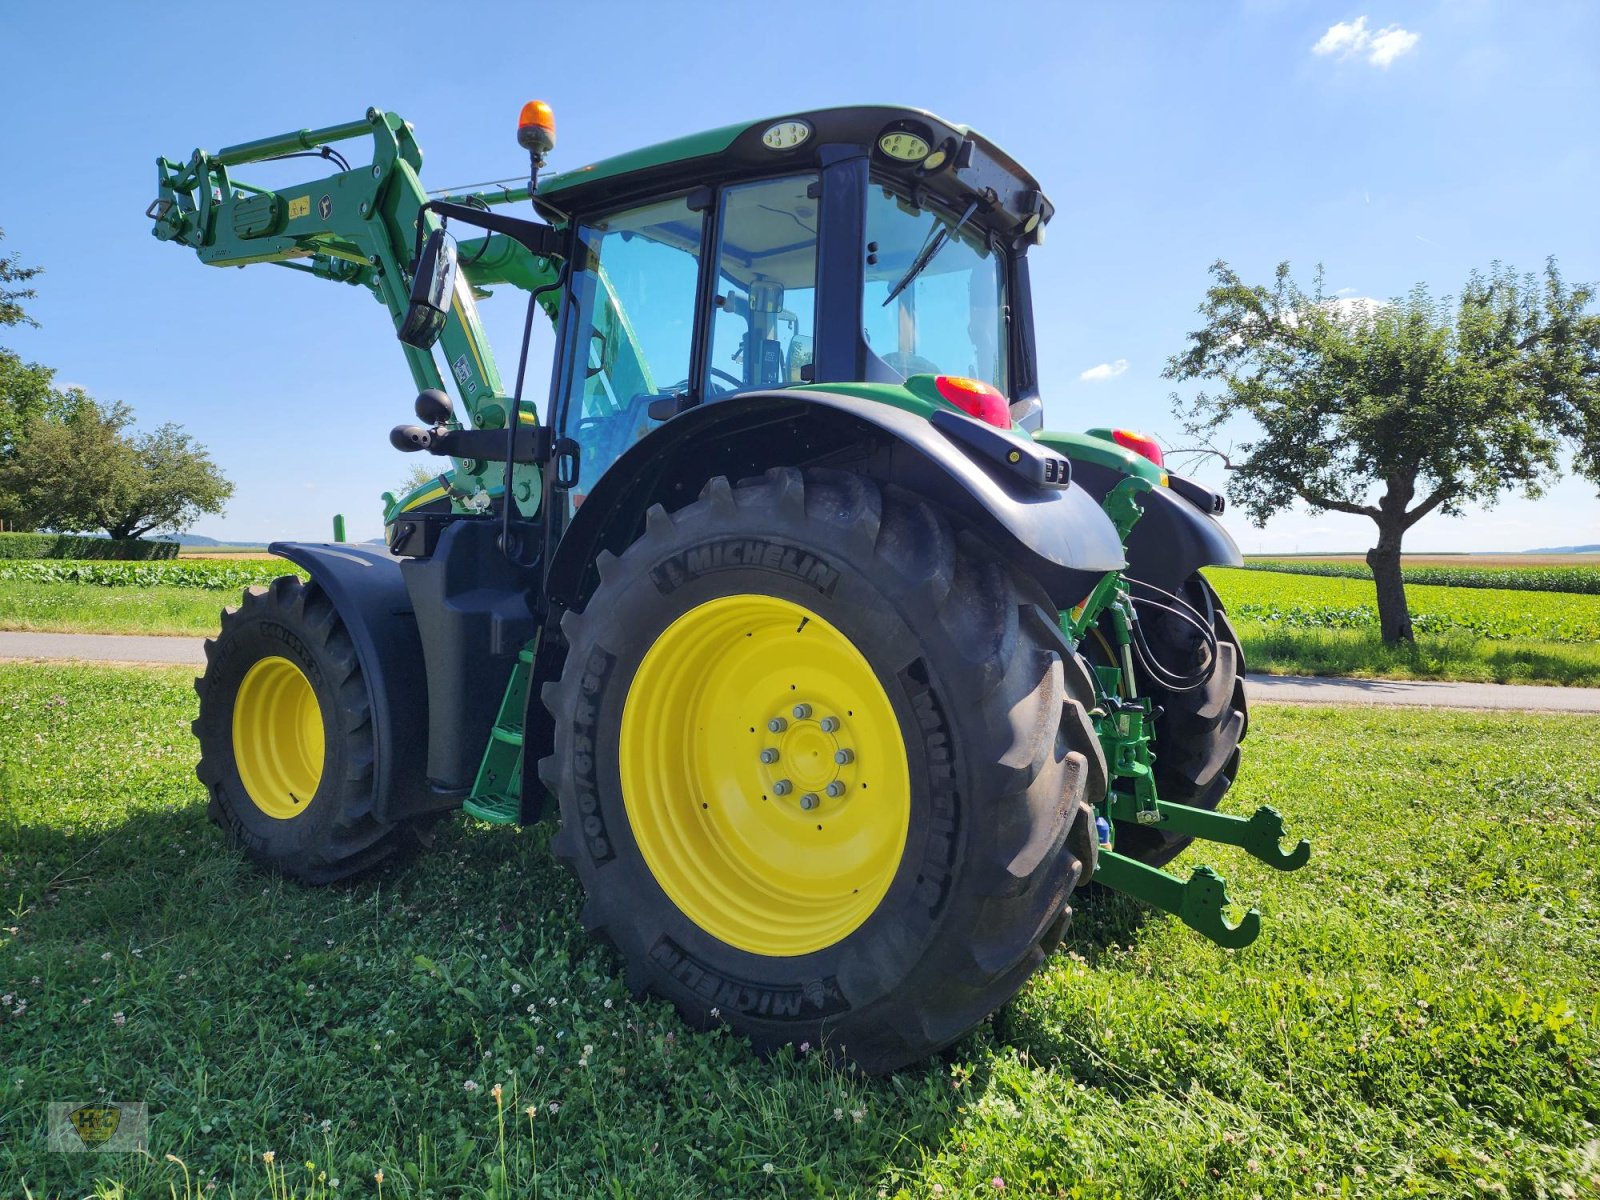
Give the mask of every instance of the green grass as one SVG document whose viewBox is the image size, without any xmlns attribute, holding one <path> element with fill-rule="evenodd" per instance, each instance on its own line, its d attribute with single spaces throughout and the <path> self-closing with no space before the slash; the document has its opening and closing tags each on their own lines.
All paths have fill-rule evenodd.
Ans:
<svg viewBox="0 0 1600 1200">
<path fill-rule="evenodd" d="M 1600 596 L 1436 586 L 1406 587 L 1416 632 L 1414 646 L 1385 647 L 1378 632 L 1374 585 L 1369 581 L 1244 569 L 1209 568 L 1206 572 L 1227 607 L 1240 636 L 1249 670 L 1276 673 L 1334 675 L 1600 686 Z"/>
<path fill-rule="evenodd" d="M 239 594 L 173 586 L 136 587 L 110 587 L 73 583 L 47 583 L 0 580 L 0 629 L 53 632 L 183 635 L 213 636 L 216 632 L 222 607 L 238 604 Z"/>
<path fill-rule="evenodd" d="M 947 1197 L 1009 1196 L 1570 1196 L 1600 1189 L 1600 744 L 1587 717 L 1265 707 L 1255 712 L 1235 809 L 1272 800 L 1318 840 L 1310 866 L 1284 877 L 1226 850 L 1214 855 L 1240 897 L 1259 898 L 1268 928 L 1254 948 L 1231 954 L 1119 897 L 1086 901 L 1063 949 L 999 1017 L 942 1060 L 877 1081 L 831 1070 L 813 1055 L 758 1062 L 727 1032 L 691 1033 L 664 1004 L 629 999 L 610 954 L 584 940 L 574 884 L 549 861 L 544 828 L 510 831 L 454 820 L 416 863 L 346 888 L 307 890 L 255 873 L 206 822 L 187 729 L 194 702 L 187 672 L 17 665 L 0 667 L 0 897 L 0 1185 L 0 1194 L 150 1196 L 216 1179 L 220 1193 L 372 1196 L 381 1169 L 384 1196 Z M 144 1099 L 152 1109 L 151 1158 L 49 1155 L 42 1144 L 47 1101 Z"/>
</svg>

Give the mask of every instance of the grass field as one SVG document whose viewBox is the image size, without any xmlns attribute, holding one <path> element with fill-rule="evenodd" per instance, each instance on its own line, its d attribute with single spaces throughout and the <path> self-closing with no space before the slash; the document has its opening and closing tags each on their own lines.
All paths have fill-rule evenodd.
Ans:
<svg viewBox="0 0 1600 1200">
<path fill-rule="evenodd" d="M 383 1196 L 924 1197 L 1580 1196 L 1600 1187 L 1600 745 L 1587 718 L 1275 707 L 1255 712 L 1234 808 L 1272 800 L 1317 841 L 1310 866 L 1283 877 L 1227 851 L 1215 855 L 1239 895 L 1259 899 L 1268 927 L 1254 948 L 1229 954 L 1117 897 L 1088 901 L 1062 949 L 1010 1007 L 942 1060 L 877 1081 L 833 1071 L 813 1054 L 757 1063 L 731 1035 L 687 1031 L 664 1004 L 629 999 L 609 954 L 583 938 L 574 884 L 549 861 L 544 828 L 512 831 L 452 820 L 417 862 L 347 888 L 308 891 L 256 873 L 227 850 L 205 818 L 187 727 L 195 703 L 187 671 L 0 665 L 0 895 L 0 1195 L 163 1196 L 216 1180 L 219 1194 L 349 1196 Z M 152 1111 L 150 1158 L 48 1154 L 43 1141 L 49 1100 L 146 1100 Z"/>
<path fill-rule="evenodd" d="M 1373 586 L 1370 581 L 1255 570 L 1208 570 L 1236 622 L 1251 669 L 1281 673 L 1376 676 L 1600 686 L 1600 595 L 1461 587 L 1413 586 L 1408 589 L 1418 636 L 1416 645 L 1395 649 L 1383 646 L 1377 629 Z M 183 560 L 151 563 L 79 563 L 55 561 L 0 563 L 0 629 L 52 632 L 141 633 L 208 636 L 215 632 L 221 607 L 237 603 L 241 588 L 293 569 L 282 560 Z"/>
<path fill-rule="evenodd" d="M 1261 571 L 1213 568 L 1206 571 L 1233 618 L 1251 670 L 1290 674 L 1343 675 L 1600 686 L 1600 596 L 1547 592 L 1409 585 L 1406 591 L 1418 635 L 1414 646 L 1393 648 L 1384 646 L 1377 628 L 1374 585 L 1369 581 Z"/>
</svg>

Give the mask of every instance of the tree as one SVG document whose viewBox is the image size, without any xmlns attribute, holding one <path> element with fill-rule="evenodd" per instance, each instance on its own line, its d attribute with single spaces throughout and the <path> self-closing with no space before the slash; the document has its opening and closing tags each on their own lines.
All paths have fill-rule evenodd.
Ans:
<svg viewBox="0 0 1600 1200">
<path fill-rule="evenodd" d="M 0 460 L 0 497 L 7 497 L 27 527 L 55 529 L 68 532 L 102 530 L 114 538 L 134 538 L 152 531 L 182 532 L 204 513 L 219 513 L 234 489 L 213 464 L 206 450 L 171 423 L 143 435 L 130 434 L 133 412 L 120 402 L 105 407 L 79 392 L 78 401 L 68 412 L 34 416 L 25 428 L 19 452 Z"/>
<path fill-rule="evenodd" d="M 37 325 L 36 321 L 27 315 L 22 306 L 22 301 L 34 298 L 36 294 L 33 289 L 10 286 L 24 283 L 42 272 L 42 267 L 21 267 L 16 255 L 0 256 L 0 326 L 11 326 L 20 324 Z M 0 228 L 0 241 L 4 241 L 4 231 Z"/>
<path fill-rule="evenodd" d="M 1234 463 L 1229 491 L 1258 526 L 1299 498 L 1313 510 L 1368 516 L 1377 526 L 1376 544 L 1365 556 L 1375 578 L 1382 638 L 1391 644 L 1413 638 L 1400 567 L 1404 534 L 1433 511 L 1455 515 L 1469 502 L 1488 506 L 1512 488 L 1534 498 L 1559 474 L 1561 451 L 1571 449 L 1576 471 L 1600 481 L 1600 316 L 1587 311 L 1596 293 L 1590 285 L 1567 286 L 1552 259 L 1541 276 L 1519 275 L 1497 263 L 1486 274 L 1472 273 L 1454 304 L 1419 285 L 1407 296 L 1385 304 L 1340 302 L 1324 295 L 1320 270 L 1309 294 L 1294 284 L 1287 262 L 1279 265 L 1272 288 L 1246 285 L 1225 262 L 1215 263 L 1201 312 L 1206 326 L 1190 334 L 1188 349 L 1168 360 L 1166 379 L 1214 381 L 1216 390 L 1172 403 L 1189 432 L 1208 441 L 1235 418 L 1250 418 L 1260 431 Z"/>
</svg>

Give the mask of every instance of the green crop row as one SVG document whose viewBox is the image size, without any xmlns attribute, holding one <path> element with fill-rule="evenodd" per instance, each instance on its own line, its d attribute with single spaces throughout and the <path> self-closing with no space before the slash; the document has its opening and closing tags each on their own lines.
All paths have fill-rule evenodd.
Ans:
<svg viewBox="0 0 1600 1200">
<path fill-rule="evenodd" d="M 1424 564 L 1403 566 L 1402 573 L 1407 584 L 1468 588 L 1552 592 L 1600 595 L 1600 564 L 1568 567 L 1542 565 L 1490 567 Z M 1324 577 L 1372 580 L 1371 570 L 1364 563 L 1281 560 L 1255 560 L 1245 564 L 1244 569 Z"/>
<path fill-rule="evenodd" d="M 172 586 L 213 590 L 234 590 L 254 585 L 264 585 L 279 576 L 296 572 L 297 568 L 282 559 L 260 559 L 234 562 L 211 560 L 174 560 L 143 562 L 80 561 L 62 560 L 0 560 L 0 580 L 34 583 L 72 583 L 113 587 L 149 587 Z"/>
<path fill-rule="evenodd" d="M 1406 589 L 1414 627 L 1420 633 L 1464 632 L 1487 639 L 1526 639 L 1559 642 L 1600 642 L 1600 596 L 1576 596 L 1562 593 L 1420 585 Z M 1348 629 L 1377 626 L 1376 592 L 1370 580 L 1327 578 L 1257 569 L 1211 569 L 1207 573 L 1235 619 L 1289 628 Z"/>
</svg>

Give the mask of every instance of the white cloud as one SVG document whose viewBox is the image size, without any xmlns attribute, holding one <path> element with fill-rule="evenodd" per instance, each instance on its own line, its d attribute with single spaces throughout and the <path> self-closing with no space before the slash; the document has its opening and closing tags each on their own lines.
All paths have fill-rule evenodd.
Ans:
<svg viewBox="0 0 1600 1200">
<path fill-rule="evenodd" d="M 1347 294 L 1326 302 L 1326 307 L 1332 310 L 1342 319 L 1369 318 L 1376 315 L 1379 310 L 1388 307 L 1388 302 L 1374 298 L 1351 295 Z"/>
<path fill-rule="evenodd" d="M 1118 359 L 1111 362 L 1099 364 L 1081 372 L 1080 377 L 1081 381 L 1096 382 L 1111 379 L 1121 375 L 1128 369 L 1129 363 L 1127 359 Z"/>
<path fill-rule="evenodd" d="M 1412 50 L 1420 39 L 1420 34 L 1404 29 L 1396 23 L 1374 32 L 1368 28 L 1367 17 L 1363 15 L 1350 22 L 1340 22 L 1332 25 L 1312 47 L 1313 54 L 1344 59 L 1359 56 L 1373 66 L 1387 68 L 1397 59 Z"/>
</svg>

